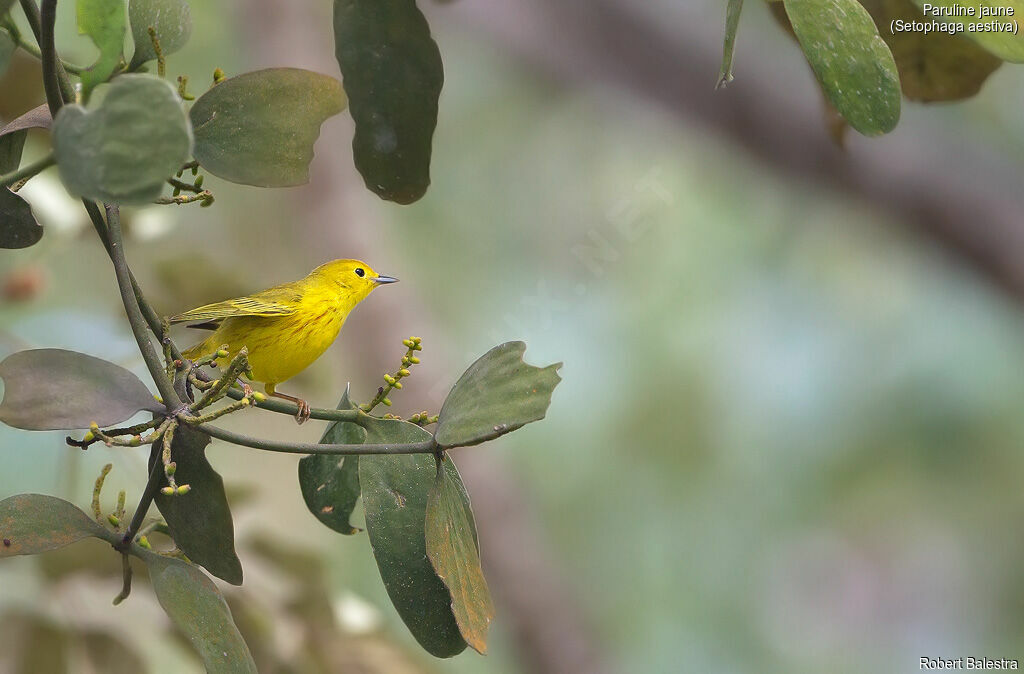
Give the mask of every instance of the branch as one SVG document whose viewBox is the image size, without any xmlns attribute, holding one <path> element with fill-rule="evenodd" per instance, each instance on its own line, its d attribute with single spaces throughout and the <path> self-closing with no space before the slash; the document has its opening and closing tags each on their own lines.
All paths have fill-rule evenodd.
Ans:
<svg viewBox="0 0 1024 674">
<path fill-rule="evenodd" d="M 20 0 L 21 6 L 31 29 L 38 44 L 42 46 L 42 38 L 41 17 L 39 9 L 33 0 Z M 68 102 L 74 100 L 74 90 L 68 77 L 63 63 L 60 59 L 56 59 L 56 67 L 57 77 L 62 95 L 63 101 Z M 42 51 L 40 48 L 39 58 L 42 60 Z"/>
<path fill-rule="evenodd" d="M 54 165 L 56 161 L 54 154 L 52 152 L 39 160 L 6 174 L 0 175 L 0 187 L 8 187 L 23 180 L 34 176 L 49 167 Z"/>
<path fill-rule="evenodd" d="M 147 329 L 146 321 L 142 313 L 134 292 L 131 274 L 125 259 L 118 206 L 108 204 L 104 206 L 107 214 L 107 230 L 110 241 L 110 253 L 125 311 L 137 343 L 152 377 L 168 410 L 173 412 L 181 408 L 182 403 L 171 382 L 167 377 L 161 357 L 157 353 L 150 339 Z"/>
<path fill-rule="evenodd" d="M 151 450 L 150 460 L 153 464 L 145 489 L 133 516 L 133 518 L 120 542 L 120 550 L 130 547 L 135 536 L 138 531 L 159 488 L 160 480 L 163 474 L 163 463 L 154 459 L 153 453 L 157 451 L 156 444 Z"/>
<path fill-rule="evenodd" d="M 261 450 L 285 453 L 339 455 L 363 455 L 435 453 L 439 448 L 433 439 L 414 443 L 378 444 L 338 444 L 292 443 L 263 439 L 239 434 L 208 424 L 196 426 L 196 429 L 212 437 L 228 442 Z"/>
<path fill-rule="evenodd" d="M 311 408 L 309 418 L 328 421 L 341 421 L 359 423 L 360 411 L 351 409 L 345 410 L 318 408 Z M 295 417 L 299 407 L 294 403 L 269 397 L 265 400 L 255 403 L 258 408 Z M 228 390 L 227 396 L 240 401 L 244 396 L 244 391 L 233 388 Z"/>
<path fill-rule="evenodd" d="M 42 0 L 40 15 L 40 28 L 39 43 L 41 54 L 43 83 L 48 105 L 51 113 L 51 117 L 55 119 L 60 108 L 64 104 L 63 90 L 58 72 L 59 60 L 56 53 L 54 32 L 55 26 L 57 0 Z M 23 8 L 29 3 L 34 10 L 34 3 L 22 1 Z M 26 16 L 30 12 L 26 8 Z"/>
</svg>

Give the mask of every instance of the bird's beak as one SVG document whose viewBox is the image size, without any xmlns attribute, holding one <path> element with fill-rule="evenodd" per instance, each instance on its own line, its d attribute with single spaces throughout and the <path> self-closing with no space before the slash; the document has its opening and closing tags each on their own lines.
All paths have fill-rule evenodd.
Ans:
<svg viewBox="0 0 1024 674">
<path fill-rule="evenodd" d="M 375 283 L 380 284 L 387 284 L 394 283 L 399 281 L 399 279 L 392 277 L 383 275 L 379 275 L 373 279 L 372 279 Z"/>
</svg>

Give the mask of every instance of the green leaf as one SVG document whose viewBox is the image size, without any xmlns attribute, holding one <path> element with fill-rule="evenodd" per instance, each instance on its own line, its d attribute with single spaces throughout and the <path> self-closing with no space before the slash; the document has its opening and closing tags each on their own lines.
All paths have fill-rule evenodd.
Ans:
<svg viewBox="0 0 1024 674">
<path fill-rule="evenodd" d="M 427 558 L 425 524 L 428 496 L 435 477 L 435 460 L 431 454 L 361 456 L 359 464 L 359 474 L 368 536 L 381 576 L 390 598 L 407 627 L 423 648 L 436 657 L 451 657 L 464 650 L 466 645 L 452 611 L 451 595 Z M 430 438 L 429 433 L 414 424 L 397 420 L 377 420 L 368 423 L 366 443 L 396 443 L 417 442 Z"/>
<path fill-rule="evenodd" d="M 38 242 L 43 234 L 43 228 L 37 223 L 27 202 L 8 188 L 0 188 L 0 248 L 9 249 L 18 249 L 28 247 Z M 0 411 L 0 421 L 4 420 Z M 1 155 L 4 148 L 0 147 Z M 0 139 L 0 146 L 4 143 Z"/>
<path fill-rule="evenodd" d="M 855 130 L 866 136 L 880 135 L 891 131 L 898 123 L 901 103 L 899 77 L 892 54 L 880 36 L 868 12 L 855 0 L 784 0 L 785 9 L 801 47 L 828 99 Z"/>
<path fill-rule="evenodd" d="M 525 364 L 522 359 L 526 346 L 523 342 L 508 342 L 493 348 L 469 367 L 452 389 L 442 407 L 435 435 L 438 444 L 445 448 L 478 444 L 490 440 L 517 429 L 528 423 L 544 418 L 554 389 L 561 380 L 557 373 L 561 362 L 541 368 Z"/>
<path fill-rule="evenodd" d="M 185 425 L 179 425 L 174 434 L 171 457 L 176 464 L 175 479 L 178 485 L 190 485 L 191 489 L 188 494 L 168 496 L 158 492 L 154 501 L 166 521 L 173 539 L 180 549 L 194 562 L 203 566 L 213 575 L 235 585 L 241 585 L 243 578 L 242 568 L 234 547 L 234 534 L 232 514 L 225 494 L 222 478 L 210 465 L 205 455 L 205 448 L 210 442 L 210 437 Z M 163 448 L 163 439 L 154 446 L 150 459 L 150 467 L 160 459 Z M 164 478 L 160 487 L 168 485 Z"/>
<path fill-rule="evenodd" d="M 0 76 L 2 76 L 9 65 L 12 56 L 16 48 L 16 44 L 7 32 L 0 30 Z M 0 17 L 7 11 L 0 5 Z"/>
<path fill-rule="evenodd" d="M 226 602 L 214 583 L 195 566 L 184 561 L 137 549 L 136 554 L 147 564 L 152 584 L 159 602 L 173 622 L 185 635 L 199 654 L 209 674 L 257 674 L 256 668 L 251 655 L 234 622 Z"/>
<path fill-rule="evenodd" d="M 0 136 L 2 136 L 23 130 L 34 128 L 50 128 L 52 121 L 49 110 L 48 105 L 44 103 L 21 115 L 0 129 Z"/>
<path fill-rule="evenodd" d="M 80 105 L 72 104 L 62 107 L 53 124 L 53 142 L 61 178 L 71 194 L 108 202 L 127 203 L 147 203 L 159 196 L 167 178 L 175 173 L 190 156 L 192 137 L 190 124 L 174 88 L 162 79 L 149 75 L 121 75 L 111 83 L 105 97 L 97 109 L 88 111 Z"/>
<path fill-rule="evenodd" d="M 10 172 L 16 170 L 20 164 L 24 146 L 28 131 L 20 130 L 5 134 L 0 134 L 0 174 Z"/>
<path fill-rule="evenodd" d="M 265 187 L 283 187 L 308 183 L 308 166 L 313 157 L 313 148 L 323 121 L 344 110 L 346 99 L 341 84 L 334 78 L 306 70 L 291 68 L 273 68 L 247 73 L 222 81 L 200 97 L 191 108 L 190 114 L 195 133 L 195 158 L 212 174 L 233 182 Z"/>
<path fill-rule="evenodd" d="M 313 454 L 300 459 L 298 466 L 299 482 L 304 500 L 311 513 L 326 526 L 345 535 L 359 533 L 360 529 L 351 525 L 350 520 L 360 494 L 358 470 L 358 456 L 338 456 Z M 354 422 L 331 422 L 320 440 L 320 444 L 361 444 L 365 442 L 366 431 Z M 356 409 L 355 405 L 350 401 L 348 387 L 336 409 Z"/>
<path fill-rule="evenodd" d="M 0 558 L 39 553 L 61 548 L 88 537 L 109 539 L 106 530 L 73 504 L 55 497 L 37 494 L 19 494 L 0 501 L 0 539 Z"/>
<path fill-rule="evenodd" d="M 99 57 L 95 64 L 81 74 L 82 87 L 86 98 L 94 87 L 106 81 L 115 70 L 120 63 L 126 29 L 124 0 L 77 0 L 77 19 L 79 32 L 89 36 L 100 51 Z"/>
<path fill-rule="evenodd" d="M 444 464 L 452 464 L 451 458 L 446 456 L 444 463 L 438 466 L 434 484 L 429 494 L 426 510 L 425 527 L 426 552 L 436 572 L 450 591 L 452 610 L 463 637 L 470 647 L 482 654 L 486 654 L 487 648 L 486 638 L 490 623 L 494 616 L 494 608 L 481 566 L 473 516 L 465 490 L 457 471 L 446 470 Z"/>
<path fill-rule="evenodd" d="M 733 80 L 732 68 L 738 24 L 743 5 L 743 0 L 729 0 L 727 5 L 725 34 L 723 48 L 723 60 L 716 88 L 723 87 Z"/>
<path fill-rule="evenodd" d="M 946 32 L 936 31 L 927 33 L 916 31 L 890 32 L 889 27 L 895 21 L 930 21 L 917 8 L 911 0 L 861 0 L 861 4 L 869 11 L 891 51 L 898 69 L 903 93 L 908 99 L 927 102 L 959 100 L 975 95 L 990 74 L 1001 65 L 1002 61 L 962 35 L 952 35 Z"/>
<path fill-rule="evenodd" d="M 126 369 L 104 360 L 76 352 L 58 349 L 39 349 L 14 353 L 0 363 L 0 375 L 5 385 L 3 402 L 0 406 L 0 421 L 10 426 L 28 430 L 69 430 L 87 428 L 94 422 L 103 427 L 122 422 L 140 411 L 161 412 L 163 408 L 139 379 Z"/>
<path fill-rule="evenodd" d="M 920 9 L 926 4 L 936 7 L 948 8 L 957 7 L 966 9 L 973 8 L 975 16 L 946 17 L 931 13 L 924 15 L 927 20 L 935 20 L 956 25 L 960 34 L 972 40 L 992 54 L 1003 60 L 1015 63 L 1024 63 L 1024 37 L 1014 30 L 1016 24 L 1024 14 L 1024 0 L 971 0 L 967 2 L 960 0 L 930 0 L 926 3 L 922 0 L 912 0 Z M 981 8 L 1013 9 L 1013 16 L 979 16 Z M 980 29 L 982 25 L 993 22 L 1010 25 L 1010 31 L 1001 30 L 997 31 Z M 935 31 L 929 37 L 937 35 Z"/>
<path fill-rule="evenodd" d="M 148 28 L 154 28 L 163 56 L 177 52 L 186 44 L 191 34 L 192 25 L 189 5 L 183 0 L 129 0 L 128 13 L 135 49 L 129 69 L 134 69 L 146 62 L 158 58 Z"/>
<path fill-rule="evenodd" d="M 438 101 L 444 77 L 440 52 L 430 33 L 429 25 L 413 0 L 334 0 L 335 49 L 356 127 L 353 145 L 355 163 L 368 188 L 384 199 L 407 205 L 422 197 L 430 183 L 431 141 L 437 121 Z"/>
</svg>

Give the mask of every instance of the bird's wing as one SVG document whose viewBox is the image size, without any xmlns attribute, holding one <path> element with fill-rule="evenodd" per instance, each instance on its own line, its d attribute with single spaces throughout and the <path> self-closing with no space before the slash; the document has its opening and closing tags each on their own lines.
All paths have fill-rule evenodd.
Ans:
<svg viewBox="0 0 1024 674">
<path fill-rule="evenodd" d="M 206 305 L 178 314 L 169 318 L 170 323 L 189 321 L 219 321 L 227 318 L 243 316 L 263 316 L 268 317 L 293 315 L 296 311 L 301 294 L 293 284 L 286 284 L 244 297 L 236 298 Z"/>
</svg>

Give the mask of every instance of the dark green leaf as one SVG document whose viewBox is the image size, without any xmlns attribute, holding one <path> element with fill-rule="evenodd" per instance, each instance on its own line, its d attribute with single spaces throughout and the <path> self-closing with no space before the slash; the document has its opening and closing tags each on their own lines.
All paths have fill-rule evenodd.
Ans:
<svg viewBox="0 0 1024 674">
<path fill-rule="evenodd" d="M 190 485 L 191 489 L 188 494 L 169 496 L 158 493 L 154 501 L 165 519 L 176 544 L 192 561 L 203 566 L 213 575 L 235 585 L 241 585 L 243 577 L 242 568 L 234 548 L 234 533 L 232 516 L 224 490 L 222 478 L 210 465 L 205 455 L 205 448 L 210 442 L 210 437 L 182 424 L 174 433 L 171 458 L 176 464 L 175 479 L 178 485 Z M 154 446 L 150 459 L 150 466 L 161 458 L 163 440 Z M 163 480 L 160 487 L 167 486 L 167 481 Z"/>
<path fill-rule="evenodd" d="M 402 204 L 412 203 L 422 197 L 430 183 L 431 141 L 437 121 L 438 101 L 444 78 L 441 57 L 426 20 L 413 0 L 334 0 L 334 23 L 336 56 L 343 75 L 356 128 L 353 145 L 355 163 L 368 188 L 382 198 Z"/>
<path fill-rule="evenodd" d="M 7 425 L 28 430 L 69 430 L 87 428 L 93 422 L 105 427 L 121 422 L 142 410 L 156 412 L 164 410 L 143 383 L 128 370 L 107 361 L 76 352 L 58 349 L 39 349 L 14 353 L 0 363 L 0 377 L 5 383 L 4 397 L 0 409 L 0 420 Z"/>
<path fill-rule="evenodd" d="M 482 654 L 486 654 L 488 629 L 494 614 L 494 608 L 481 566 L 472 513 L 465 490 L 457 471 L 447 470 L 442 466 L 436 473 L 435 482 L 429 494 L 426 510 L 425 527 L 426 552 L 436 572 L 450 591 L 452 610 L 463 637 L 470 647 Z M 451 458 L 446 456 L 444 464 L 452 464 Z"/>
<path fill-rule="evenodd" d="M 10 172 L 16 170 L 20 164 L 24 146 L 27 135 L 27 131 L 22 130 L 0 135 L 0 174 Z"/>
<path fill-rule="evenodd" d="M 148 28 L 154 28 L 162 52 L 165 56 L 178 51 L 186 44 L 190 36 L 192 26 L 189 5 L 183 0 L 130 0 L 128 13 L 135 49 L 130 68 L 134 68 L 157 57 Z"/>
<path fill-rule="evenodd" d="M 517 429 L 526 424 L 544 418 L 554 389 L 561 380 L 557 373 L 561 362 L 541 368 L 525 364 L 522 359 L 526 346 L 523 342 L 508 342 L 493 348 L 469 367 L 452 389 L 442 407 L 435 436 L 436 441 L 443 447 L 465 446 L 481 443 Z"/>
<path fill-rule="evenodd" d="M 960 34 L 966 36 L 994 55 L 1003 60 L 1015 63 L 1024 63 L 1024 35 L 1020 35 L 1016 29 L 1016 24 L 1024 14 L 1024 0 L 927 0 L 931 6 L 945 8 L 952 7 L 973 8 L 974 16 L 945 17 L 934 14 L 926 14 L 926 19 L 949 23 L 957 25 Z M 981 7 L 988 8 L 1013 9 L 1013 16 L 979 16 Z M 994 21 L 1010 25 L 1010 31 L 977 30 L 979 24 L 989 23 Z M 913 0 L 918 7 L 923 7 L 925 0 Z M 937 34 L 930 32 L 929 37 Z"/>
<path fill-rule="evenodd" d="M 861 4 L 869 11 L 891 51 L 899 72 L 902 91 L 908 99 L 927 102 L 956 100 L 974 96 L 990 74 L 1001 65 L 1002 61 L 962 35 L 953 35 L 939 30 L 927 33 L 916 31 L 890 32 L 889 27 L 893 21 L 928 21 L 911 0 L 861 0 Z"/>
<path fill-rule="evenodd" d="M 67 189 L 75 195 L 116 203 L 147 203 L 160 195 L 166 179 L 177 171 L 191 154 L 191 128 L 175 89 L 162 79 L 149 75 L 121 75 L 111 83 L 105 97 L 97 109 L 88 111 L 80 105 L 64 105 L 53 124 L 53 142 L 61 177 Z"/>
<path fill-rule="evenodd" d="M 121 57 L 126 29 L 125 18 L 125 9 L 123 0 L 77 0 L 77 20 L 80 33 L 88 35 L 101 52 L 95 64 L 81 75 L 82 84 L 86 97 L 95 86 L 106 81 L 118 66 Z"/>
<path fill-rule="evenodd" d="M 368 535 L 381 576 L 390 597 L 403 621 L 423 648 L 436 657 L 451 657 L 464 650 L 466 645 L 452 611 L 450 593 L 433 568 L 426 554 L 425 539 L 425 522 L 428 497 L 435 475 L 435 460 L 431 454 L 362 456 L 358 465 Z M 397 420 L 378 420 L 367 429 L 366 443 L 391 443 L 418 442 L 429 438 L 429 433 L 414 424 Z"/>
<path fill-rule="evenodd" d="M 11 58 L 16 48 L 16 44 L 7 32 L 0 30 L 0 76 L 2 76 L 8 67 Z M 0 17 L 7 11 L 5 10 L 0 2 Z"/>
<path fill-rule="evenodd" d="M 24 248 L 33 245 L 39 241 L 43 234 L 43 228 L 38 225 L 27 202 L 8 188 L 0 188 L 0 248 L 11 249 Z M 4 420 L 2 414 L 2 408 L 0 408 L 0 420 Z M 5 143 L 0 138 L 0 147 Z M 0 148 L 0 154 L 4 150 Z"/>
<path fill-rule="evenodd" d="M 308 166 L 313 157 L 313 146 L 319 135 L 322 122 L 345 109 L 345 94 L 340 83 L 332 77 L 296 68 L 274 68 L 244 74 L 222 81 L 200 97 L 190 111 L 195 134 L 195 158 L 212 174 L 233 182 L 265 187 L 282 187 L 308 183 Z"/>
<path fill-rule="evenodd" d="M 719 76 L 717 87 L 722 87 L 733 80 L 732 68 L 737 30 L 744 0 L 729 0 L 727 7 L 725 34 L 723 48 L 723 60 Z"/>
<path fill-rule="evenodd" d="M 358 471 L 358 456 L 309 455 L 299 461 L 298 468 L 300 486 L 307 508 L 326 526 L 342 534 L 351 535 L 361 531 L 350 524 L 350 519 L 360 494 Z M 331 422 L 320 441 L 321 444 L 361 444 L 365 441 L 366 431 L 356 424 L 348 422 Z M 347 387 L 337 409 L 356 409 L 349 399 L 349 392 Z"/>
<path fill-rule="evenodd" d="M 881 135 L 892 130 L 899 121 L 901 98 L 898 72 L 891 52 L 880 36 L 868 12 L 855 0 L 784 0 L 784 6 L 801 47 L 827 97 L 852 128 L 867 136 Z"/>
<path fill-rule="evenodd" d="M 58 498 L 37 494 L 19 494 L 0 501 L 0 558 L 45 552 L 63 547 L 88 537 L 108 538 L 106 530 L 73 504 Z"/>
<path fill-rule="evenodd" d="M 247 647 L 232 619 L 230 611 L 223 597 L 212 581 L 195 566 L 181 560 L 140 550 L 136 552 L 148 566 L 152 584 L 159 602 L 173 622 L 187 637 L 202 659 L 208 674 L 256 674 L 257 670 Z"/>
</svg>

